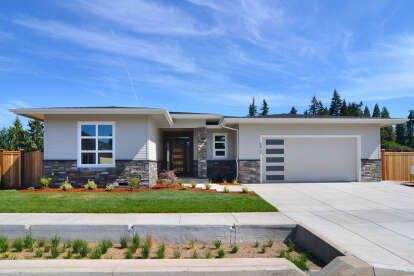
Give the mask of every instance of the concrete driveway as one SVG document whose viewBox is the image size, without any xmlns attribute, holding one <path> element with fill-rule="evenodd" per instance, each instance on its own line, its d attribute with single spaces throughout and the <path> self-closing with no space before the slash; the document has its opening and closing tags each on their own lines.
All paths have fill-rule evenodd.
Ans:
<svg viewBox="0 0 414 276">
<path fill-rule="evenodd" d="M 314 232 L 335 244 L 348 253 L 352 254 L 377 267 L 405 269 L 414 272 L 414 188 L 404 186 L 393 183 L 381 182 L 379 183 L 306 183 L 284 184 L 261 184 L 249 185 L 249 187 L 293 220 L 306 226 Z"/>
</svg>

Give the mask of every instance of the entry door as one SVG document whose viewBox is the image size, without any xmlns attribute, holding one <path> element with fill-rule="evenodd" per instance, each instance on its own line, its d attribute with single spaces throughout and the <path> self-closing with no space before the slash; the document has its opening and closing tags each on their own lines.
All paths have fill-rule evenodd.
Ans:
<svg viewBox="0 0 414 276">
<path fill-rule="evenodd" d="M 285 167 L 285 151 L 284 147 L 285 147 L 284 139 L 276 138 L 264 138 L 262 142 L 262 181 L 267 183 L 271 183 L 278 182 L 285 180 L 285 173 L 284 175 Z"/>
<path fill-rule="evenodd" d="M 184 140 L 172 140 L 170 143 L 170 168 L 175 171 L 177 175 L 187 175 L 191 173 L 190 154 L 190 142 L 183 139 Z"/>
</svg>

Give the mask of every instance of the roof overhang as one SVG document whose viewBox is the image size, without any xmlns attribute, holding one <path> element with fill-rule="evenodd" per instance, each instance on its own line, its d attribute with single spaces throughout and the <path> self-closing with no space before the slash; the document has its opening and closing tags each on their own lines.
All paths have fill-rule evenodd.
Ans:
<svg viewBox="0 0 414 276">
<path fill-rule="evenodd" d="M 223 119 L 223 124 L 319 124 L 326 125 L 330 124 L 341 125 L 377 125 L 381 127 L 390 126 L 404 123 L 408 121 L 408 119 L 401 119 L 361 118 L 302 118 L 254 118 L 228 117 Z"/>
<path fill-rule="evenodd" d="M 171 114 L 171 117 L 174 119 L 215 119 L 219 120 L 223 118 L 223 115 L 217 114 L 201 114 L 203 113 L 197 114 Z"/>
<path fill-rule="evenodd" d="M 17 115 L 25 116 L 29 118 L 38 120 L 43 121 L 46 115 L 150 115 L 148 116 L 155 115 L 153 116 L 161 115 L 167 122 L 169 126 L 173 126 L 173 121 L 169 113 L 166 109 L 158 108 L 19 108 L 17 109 L 11 109 L 9 110 Z"/>
</svg>

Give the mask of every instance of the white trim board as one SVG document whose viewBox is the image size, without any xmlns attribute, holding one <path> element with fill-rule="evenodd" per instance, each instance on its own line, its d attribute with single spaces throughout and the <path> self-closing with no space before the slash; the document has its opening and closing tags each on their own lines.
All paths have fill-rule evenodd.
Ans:
<svg viewBox="0 0 414 276">
<path fill-rule="evenodd" d="M 360 182 L 361 180 L 361 136 L 359 135 L 260 135 L 260 179 L 261 183 L 265 183 L 263 176 L 264 157 L 263 150 L 264 148 L 263 143 L 264 139 L 269 138 L 278 138 L 282 139 L 289 138 L 352 138 L 356 139 L 356 173 L 357 181 Z"/>
</svg>

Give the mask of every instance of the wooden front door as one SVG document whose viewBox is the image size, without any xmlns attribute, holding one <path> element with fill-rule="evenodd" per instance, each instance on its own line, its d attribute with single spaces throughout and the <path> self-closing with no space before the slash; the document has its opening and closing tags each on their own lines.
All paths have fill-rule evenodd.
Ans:
<svg viewBox="0 0 414 276">
<path fill-rule="evenodd" d="M 177 175 L 191 175 L 192 169 L 191 146 L 191 142 L 187 139 L 170 139 L 169 142 L 169 169 L 174 170 Z"/>
</svg>

